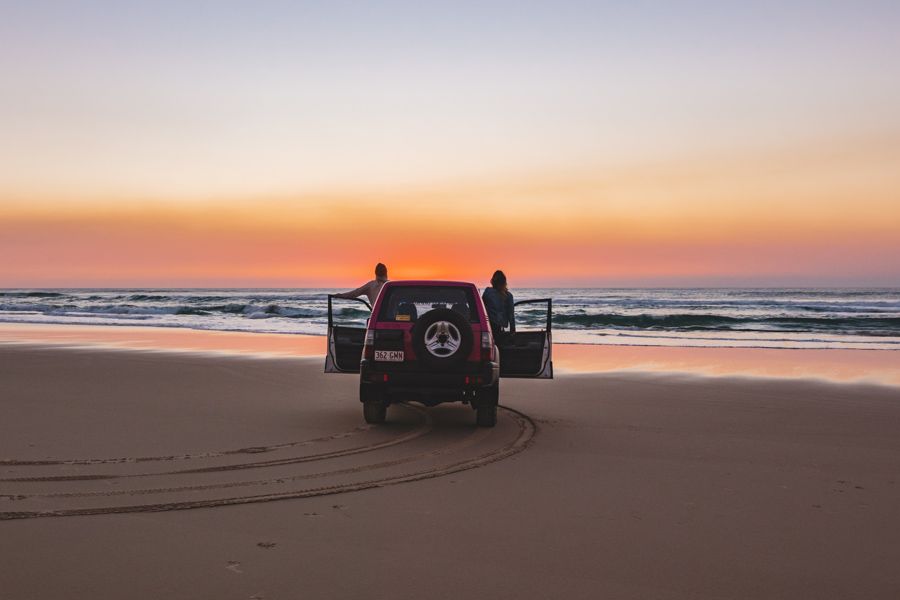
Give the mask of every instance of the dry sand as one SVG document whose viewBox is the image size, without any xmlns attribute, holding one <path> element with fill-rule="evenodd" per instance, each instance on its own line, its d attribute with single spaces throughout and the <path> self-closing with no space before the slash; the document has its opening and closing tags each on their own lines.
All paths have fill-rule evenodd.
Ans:
<svg viewBox="0 0 900 600">
<path fill-rule="evenodd" d="M 143 352 L 0 346 L 0 514 L 0 595 L 3 599 L 108 598 L 818 598 L 894 599 L 900 592 L 900 388 L 807 381 L 689 377 L 638 374 L 562 375 L 553 381 L 504 381 L 500 401 L 509 408 L 494 431 L 474 429 L 471 409 L 454 404 L 424 411 L 400 405 L 389 410 L 390 426 L 364 426 L 353 376 L 323 375 L 321 359 L 260 359 Z M 290 498 L 214 507 L 209 504 Z"/>
</svg>

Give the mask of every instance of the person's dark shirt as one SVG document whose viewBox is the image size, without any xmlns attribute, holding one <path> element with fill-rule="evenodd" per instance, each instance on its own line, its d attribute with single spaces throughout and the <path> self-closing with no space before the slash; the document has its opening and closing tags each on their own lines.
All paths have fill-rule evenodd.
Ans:
<svg viewBox="0 0 900 600">
<path fill-rule="evenodd" d="M 513 296 L 511 292 L 506 292 L 505 299 L 499 291 L 492 287 L 487 287 L 482 296 L 492 328 L 507 328 L 511 332 L 515 332 L 515 321 Z"/>
</svg>

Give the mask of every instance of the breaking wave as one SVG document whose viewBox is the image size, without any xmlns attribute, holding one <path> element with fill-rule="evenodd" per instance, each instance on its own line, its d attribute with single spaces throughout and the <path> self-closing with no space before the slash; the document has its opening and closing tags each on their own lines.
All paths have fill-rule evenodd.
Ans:
<svg viewBox="0 0 900 600">
<path fill-rule="evenodd" d="M 788 331 L 830 330 L 850 330 L 877 335 L 900 335 L 900 317 L 779 317 L 745 318 L 711 314 L 669 314 L 665 315 L 651 314 L 623 315 L 619 314 L 558 314 L 553 317 L 554 325 L 588 329 L 614 327 L 637 329 L 709 330 L 768 329 L 776 328 Z M 539 322 L 534 316 L 530 316 L 529 322 Z"/>
<path fill-rule="evenodd" d="M 825 290 L 821 289 L 668 289 L 515 289 L 516 300 L 552 296 L 554 341 L 577 343 L 704 344 L 751 343 L 769 347 L 796 347 L 800 343 L 824 347 L 897 347 L 900 343 L 900 289 Z M 114 289 L 48 290 L 0 289 L 0 322 L 109 325 L 136 325 L 269 333 L 294 333 L 325 334 L 328 321 L 328 294 L 335 290 L 163 289 Z M 358 302 L 334 300 L 333 319 L 339 324 L 363 326 L 371 313 Z M 546 305 L 521 305 L 515 312 L 520 329 L 546 326 Z"/>
</svg>

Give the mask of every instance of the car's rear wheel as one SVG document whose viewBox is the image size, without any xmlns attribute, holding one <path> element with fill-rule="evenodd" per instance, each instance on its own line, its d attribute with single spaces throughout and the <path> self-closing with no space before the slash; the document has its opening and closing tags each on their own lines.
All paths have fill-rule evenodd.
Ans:
<svg viewBox="0 0 900 600">
<path fill-rule="evenodd" d="M 360 383 L 360 399 L 363 405 L 363 411 L 365 422 L 371 424 L 379 424 L 384 422 L 386 418 L 387 404 L 384 390 L 378 388 L 370 384 Z"/>
<path fill-rule="evenodd" d="M 497 404 L 489 403 L 485 403 L 477 406 L 476 409 L 476 424 L 480 427 L 493 427 L 496 425 L 497 417 Z"/>
<path fill-rule="evenodd" d="M 476 413 L 476 424 L 481 427 L 495 427 L 497 418 L 497 409 L 499 402 L 499 381 L 493 385 L 488 387 L 478 389 L 476 393 L 475 405 Z"/>
<path fill-rule="evenodd" d="M 363 412 L 365 422 L 369 424 L 380 424 L 385 422 L 387 407 L 383 401 L 368 401 L 363 403 Z"/>
<path fill-rule="evenodd" d="M 483 404 L 492 404 L 497 405 L 499 402 L 499 382 L 497 382 L 491 386 L 480 388 L 476 391 L 476 398 L 475 402 L 476 406 Z"/>
</svg>

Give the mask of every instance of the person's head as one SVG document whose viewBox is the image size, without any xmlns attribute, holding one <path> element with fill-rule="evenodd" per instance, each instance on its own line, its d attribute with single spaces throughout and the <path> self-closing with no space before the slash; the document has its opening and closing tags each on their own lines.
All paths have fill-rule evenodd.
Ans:
<svg viewBox="0 0 900 600">
<path fill-rule="evenodd" d="M 375 268 L 375 273 L 376 279 L 380 279 L 387 280 L 387 267 L 382 263 L 378 263 Z"/>
<path fill-rule="evenodd" d="M 503 293 L 507 292 L 507 279 L 504 273 L 500 270 L 496 270 L 493 275 L 491 279 L 491 284 L 493 288 Z"/>
</svg>

